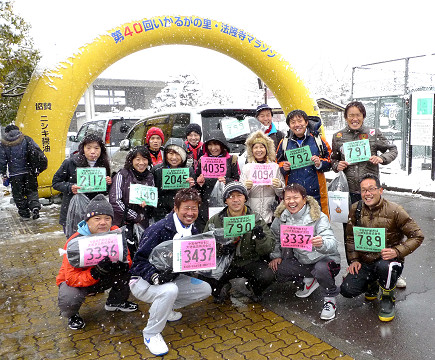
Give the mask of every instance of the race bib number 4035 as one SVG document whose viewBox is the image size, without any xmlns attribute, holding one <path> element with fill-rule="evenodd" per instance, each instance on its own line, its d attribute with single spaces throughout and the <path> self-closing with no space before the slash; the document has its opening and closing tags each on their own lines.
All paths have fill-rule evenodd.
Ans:
<svg viewBox="0 0 435 360">
<path fill-rule="evenodd" d="M 216 178 L 223 177 L 225 176 L 227 171 L 226 162 L 226 158 L 208 157 L 203 157 L 200 159 L 201 163 L 201 172 L 205 178 Z"/>
</svg>

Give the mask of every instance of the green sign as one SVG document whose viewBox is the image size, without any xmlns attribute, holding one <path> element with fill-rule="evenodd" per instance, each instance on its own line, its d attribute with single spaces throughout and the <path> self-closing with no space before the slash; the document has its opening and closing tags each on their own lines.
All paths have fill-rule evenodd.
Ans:
<svg viewBox="0 0 435 360">
<path fill-rule="evenodd" d="M 432 115 L 433 111 L 433 97 L 431 98 L 418 98 L 417 101 L 417 115 Z"/>
<path fill-rule="evenodd" d="M 250 231 L 254 228 L 255 224 L 255 214 L 242 216 L 234 217 L 224 217 L 224 237 L 236 237 L 244 234 Z"/>
<path fill-rule="evenodd" d="M 172 169 L 162 169 L 162 189 L 167 190 L 176 189 L 189 188 L 190 184 L 186 181 L 189 176 L 189 168 L 176 168 Z"/>
<path fill-rule="evenodd" d="M 313 161 L 310 160 L 312 156 L 312 154 L 309 146 L 305 146 L 295 149 L 288 150 L 285 152 L 287 160 L 291 163 L 291 169 L 295 169 L 313 165 Z"/>
<path fill-rule="evenodd" d="M 359 251 L 374 252 L 380 252 L 385 246 L 385 228 L 371 228 L 357 227 L 353 227 L 354 238 L 355 250 Z"/>
<path fill-rule="evenodd" d="M 98 192 L 104 192 L 107 190 L 106 177 L 106 168 L 86 167 L 84 168 L 77 168 L 77 185 L 81 187 L 78 190 L 79 193 Z"/>
<path fill-rule="evenodd" d="M 350 164 L 367 161 L 370 159 L 371 155 L 370 144 L 368 138 L 363 140 L 359 140 L 355 141 L 347 142 L 343 144 L 343 149 L 345 157 L 345 161 Z"/>
<path fill-rule="evenodd" d="M 143 200 L 147 204 L 145 205 L 157 207 L 158 195 L 158 191 L 156 187 L 149 186 L 138 184 L 130 184 L 129 203 L 134 204 L 142 204 Z"/>
</svg>

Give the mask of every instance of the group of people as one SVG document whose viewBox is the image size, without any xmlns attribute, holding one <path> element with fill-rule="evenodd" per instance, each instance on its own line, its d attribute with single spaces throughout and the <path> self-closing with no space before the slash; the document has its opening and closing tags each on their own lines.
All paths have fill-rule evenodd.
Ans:
<svg viewBox="0 0 435 360">
<path fill-rule="evenodd" d="M 240 171 L 237 156 L 231 154 L 225 138 L 215 134 L 201 141 L 202 129 L 197 123 L 186 127 L 186 141 L 170 138 L 163 147 L 164 139 L 163 130 L 153 127 L 146 133 L 146 145 L 133 148 L 127 155 L 124 168 L 112 177 L 104 144 L 99 137 L 90 134 L 80 144 L 78 153 L 65 160 L 53 178 L 53 187 L 63 193 L 60 222 L 65 228 L 69 204 L 80 188 L 77 184 L 77 167 L 101 167 L 106 169 L 107 191 L 88 193 L 89 202 L 76 231 L 65 244 L 77 237 L 103 233 L 125 226 L 129 245 L 127 262 L 111 262 L 107 256 L 94 266 L 74 268 L 65 255 L 57 279 L 59 290 L 59 306 L 71 329 L 82 329 L 85 325 L 78 312 L 87 295 L 111 288 L 105 307 L 109 311 L 135 311 L 138 306 L 128 300 L 130 292 L 139 300 L 150 304 L 148 323 L 143 331 L 144 343 L 153 355 L 165 355 L 168 348 L 161 334 L 167 321 L 178 321 L 182 316 L 178 309 L 212 295 L 217 304 L 229 299 L 232 278 L 245 278 L 253 300 L 258 302 L 272 282 L 293 282 L 298 288 L 295 295 L 302 298 L 308 297 L 319 287 L 323 298 L 321 319 L 330 320 L 336 316 L 336 298 L 340 294 L 348 299 L 364 293 L 367 300 L 380 299 L 378 319 L 389 322 L 395 315 L 395 288 L 404 266 L 404 259 L 422 243 L 424 237 L 418 225 L 400 206 L 385 199 L 379 177 L 379 164 L 389 164 L 397 155 L 397 148 L 388 142 L 378 129 L 370 129 L 364 125 L 366 113 L 362 102 L 350 102 L 345 110 L 346 127 L 334 134 L 331 148 L 321 132 L 320 117 L 308 116 L 303 110 L 294 110 L 287 115 L 288 134 L 282 134 L 272 121 L 273 111 L 267 104 L 258 106 L 256 116 L 262 125 L 260 130 L 249 135 L 246 141 L 247 161 Z M 254 220 L 250 230 L 233 237 L 226 245 L 217 245 L 217 257 L 231 255 L 231 261 L 219 279 L 198 274 L 158 270 L 149 260 L 152 250 L 163 242 L 223 228 L 227 218 L 252 215 Z M 337 239 L 330 225 L 325 172 L 332 170 L 336 172 L 342 171 L 346 174 L 352 203 L 344 233 L 345 248 L 348 265 L 346 274 L 341 285 L 336 284 L 341 262 Z M 354 228 L 385 229 L 382 248 L 377 251 L 361 249 L 356 243 Z M 151 207 L 144 201 L 140 204 L 130 204 L 130 189 L 131 184 L 155 186 L 158 193 L 157 207 Z M 343 144 L 358 140 L 368 140 L 371 157 L 367 160 L 353 163 L 348 161 Z M 295 227 L 309 228 L 309 246 L 290 247 L 284 243 L 296 238 L 295 233 L 284 233 Z M 226 172 L 218 177 L 206 177 L 202 163 L 208 163 L 209 158 L 221 158 Z M 265 185 L 252 181 L 252 170 L 257 164 L 268 164 L 270 182 Z M 167 169 L 185 169 L 178 188 L 165 188 Z M 139 239 L 133 240 L 134 228 L 139 224 L 143 232 Z M 293 155 L 297 149 L 304 151 L 300 157 Z M 210 211 L 217 204 L 221 206 L 214 212 Z"/>
</svg>

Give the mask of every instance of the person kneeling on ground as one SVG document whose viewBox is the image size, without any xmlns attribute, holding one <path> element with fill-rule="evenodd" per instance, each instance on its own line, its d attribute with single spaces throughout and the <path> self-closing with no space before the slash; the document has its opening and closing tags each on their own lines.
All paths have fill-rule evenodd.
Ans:
<svg viewBox="0 0 435 360">
<path fill-rule="evenodd" d="M 262 294 L 267 287 L 271 284 L 274 279 L 274 275 L 272 270 L 268 268 L 268 264 L 262 259 L 272 253 L 274 241 L 272 233 L 263 218 L 244 204 L 248 198 L 248 193 L 246 187 L 241 183 L 237 181 L 233 181 L 226 185 L 223 192 L 223 199 L 226 205 L 224 209 L 210 218 L 206 224 L 204 231 L 209 231 L 221 228 L 224 228 L 224 217 L 237 217 L 254 214 L 255 216 L 255 227 L 242 235 L 234 237 L 233 242 L 224 246 L 223 252 L 235 255 L 229 267 L 224 273 L 222 277 L 218 280 L 210 278 L 206 279 L 212 286 L 214 299 L 216 303 L 223 303 L 229 296 L 229 292 L 231 287 L 230 280 L 236 278 L 246 278 L 248 282 L 248 288 L 251 288 L 253 293 L 252 300 L 257 302 L 261 300 Z"/>
<path fill-rule="evenodd" d="M 143 330 L 144 343 L 152 354 L 158 356 L 166 354 L 169 350 L 161 334 L 167 321 L 176 321 L 182 318 L 182 314 L 173 310 L 179 309 L 191 304 L 205 299 L 211 295 L 211 288 L 206 282 L 181 274 L 172 272 L 172 270 L 160 272 L 149 262 L 149 257 L 153 249 L 162 242 L 174 239 L 180 239 L 186 236 L 194 235 L 198 233 L 194 223 L 198 216 L 199 206 L 201 199 L 197 191 L 192 188 L 179 190 L 175 196 L 174 203 L 174 209 L 163 219 L 155 223 L 144 231 L 140 243 L 139 248 L 135 256 L 131 270 L 132 278 L 130 284 L 132 294 L 138 299 L 151 305 L 149 311 L 150 315 L 146 326 Z"/>
<path fill-rule="evenodd" d="M 118 262 L 112 263 L 109 257 L 105 257 L 95 266 L 79 268 L 73 267 L 69 262 L 65 253 L 58 276 L 56 278 L 56 283 L 59 288 L 58 305 L 61 311 L 61 315 L 68 318 L 68 327 L 74 330 L 82 329 L 85 325 L 84 321 L 79 315 L 79 310 L 87 295 L 94 294 L 105 290 L 111 288 L 104 308 L 108 311 L 114 311 L 119 310 L 125 312 L 131 312 L 137 310 L 137 305 L 127 300 L 130 294 L 129 283 L 130 278 L 129 269 L 131 262 L 130 255 L 127 256 L 128 263 Z M 69 241 L 78 236 L 87 236 L 93 234 L 98 234 L 117 229 L 117 227 L 112 225 L 112 221 L 114 214 L 112 207 L 102 194 L 99 194 L 91 200 L 87 207 L 85 221 L 80 222 L 78 231 L 69 238 L 64 247 L 65 251 Z"/>
<path fill-rule="evenodd" d="M 270 268 L 277 274 L 277 280 L 281 282 L 293 280 L 302 288 L 296 292 L 296 296 L 302 298 L 307 297 L 320 286 L 324 301 L 321 319 L 325 320 L 334 319 L 336 310 L 336 297 L 340 291 L 340 287 L 336 286 L 334 277 L 338 275 L 340 268 L 340 256 L 337 246 L 337 241 L 334 235 L 327 216 L 322 212 L 318 203 L 313 197 L 307 195 L 305 188 L 301 184 L 293 183 L 284 188 L 284 199 L 275 211 L 275 218 L 271 226 L 271 230 L 275 237 L 275 248 L 271 256 L 272 260 L 269 264 Z M 312 247 L 311 251 L 298 248 L 287 248 L 281 246 L 281 225 L 302 226 L 313 226 Z"/>
<path fill-rule="evenodd" d="M 352 205 L 346 230 L 346 251 L 349 262 L 348 273 L 341 286 L 341 294 L 348 298 L 355 297 L 364 292 L 366 300 L 376 300 L 381 286 L 380 306 L 378 316 L 381 321 L 391 321 L 395 316 L 395 301 L 394 292 L 396 283 L 402 272 L 404 264 L 404 258 L 418 248 L 422 243 L 424 236 L 419 226 L 400 205 L 389 201 L 381 197 L 383 190 L 379 178 L 371 173 L 363 176 L 360 182 L 360 188 L 362 200 Z M 385 247 L 376 251 L 366 251 L 356 250 L 354 227 L 385 229 Z M 378 243 L 366 236 L 366 243 Z M 363 236 L 359 235 L 357 240 L 360 244 L 363 240 Z"/>
</svg>

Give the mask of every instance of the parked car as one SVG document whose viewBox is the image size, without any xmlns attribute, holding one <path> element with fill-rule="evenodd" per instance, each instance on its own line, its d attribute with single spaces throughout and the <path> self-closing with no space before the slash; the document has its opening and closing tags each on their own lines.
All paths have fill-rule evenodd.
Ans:
<svg viewBox="0 0 435 360">
<path fill-rule="evenodd" d="M 129 150 L 135 146 L 145 145 L 145 139 L 147 131 L 154 126 L 160 128 L 163 132 L 165 137 L 165 141 L 170 138 L 181 138 L 185 139 L 185 128 L 190 123 L 196 123 L 200 125 L 203 133 L 202 140 L 206 139 L 216 132 L 223 132 L 229 144 L 231 153 L 241 155 L 244 151 L 245 147 L 244 143 L 248 134 L 259 129 L 261 125 L 255 117 L 256 108 L 232 107 L 217 106 L 213 107 L 208 106 L 195 108 L 186 107 L 169 109 L 149 116 L 137 122 L 129 131 L 124 140 L 121 141 L 119 150 L 112 155 L 111 162 L 111 167 L 112 171 L 116 172 L 124 166 L 126 156 Z M 249 129 L 244 134 L 234 137 L 224 131 L 224 124 L 233 123 L 241 123 L 246 119 Z M 239 164 L 241 168 L 245 162 L 244 156 L 239 156 Z"/>
<path fill-rule="evenodd" d="M 84 123 L 80 128 L 76 135 L 72 135 L 68 138 L 70 146 L 69 148 L 69 155 L 76 153 L 78 150 L 78 146 L 85 136 L 91 133 L 97 133 L 104 141 L 109 157 L 111 157 L 119 148 L 120 142 L 124 139 L 128 132 L 135 123 L 150 114 L 149 110 L 145 112 L 131 112 L 109 113 L 100 114 L 91 120 Z"/>
</svg>

